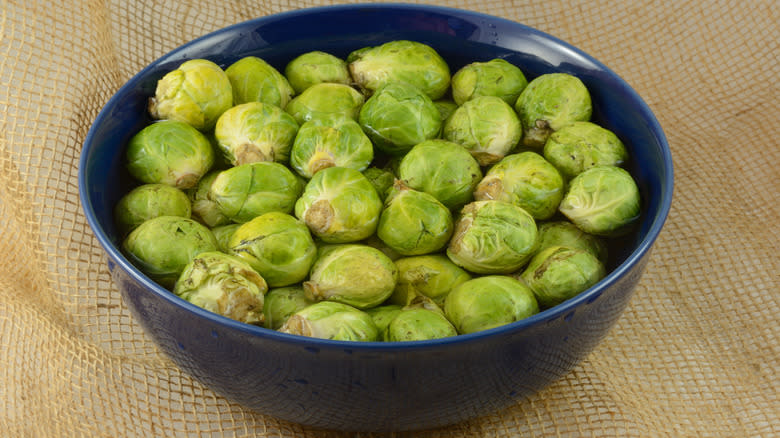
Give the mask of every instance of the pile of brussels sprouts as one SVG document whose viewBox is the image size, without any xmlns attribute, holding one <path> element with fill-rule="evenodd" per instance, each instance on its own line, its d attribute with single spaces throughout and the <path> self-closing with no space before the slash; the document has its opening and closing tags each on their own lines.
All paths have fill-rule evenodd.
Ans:
<svg viewBox="0 0 780 438">
<path fill-rule="evenodd" d="M 344 59 L 319 51 L 304 53 L 287 64 L 283 73 L 258 57 L 247 56 L 224 68 L 204 59 L 188 60 L 160 79 L 148 110 L 154 121 L 132 137 L 126 149 L 126 168 L 138 184 L 116 204 L 115 217 L 127 258 L 153 280 L 189 302 L 229 318 L 283 332 L 328 339 L 362 341 L 404 341 L 432 339 L 476 332 L 520 320 L 575 296 L 604 278 L 608 240 L 625 235 L 640 216 L 640 195 L 632 176 L 621 167 L 629 157 L 623 143 L 610 131 L 590 121 L 593 105 L 587 88 L 577 77 L 564 73 L 543 74 L 528 82 L 520 68 L 500 58 L 468 64 L 451 75 L 449 66 L 434 49 L 418 42 L 400 40 L 357 50 Z"/>
</svg>

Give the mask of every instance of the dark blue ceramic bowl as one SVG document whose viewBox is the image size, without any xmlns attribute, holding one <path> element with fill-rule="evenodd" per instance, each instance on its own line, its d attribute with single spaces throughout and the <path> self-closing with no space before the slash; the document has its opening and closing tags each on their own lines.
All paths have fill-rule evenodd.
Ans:
<svg viewBox="0 0 780 438">
<path fill-rule="evenodd" d="M 86 138 L 80 161 L 79 190 L 86 218 L 107 254 L 109 268 L 127 306 L 152 338 L 182 368 L 216 392 L 247 407 L 281 419 L 322 428 L 350 430 L 405 430 L 437 427 L 496 412 L 537 391 L 568 372 L 601 341 L 627 305 L 670 208 L 673 183 L 672 162 L 665 136 L 650 109 L 629 85 L 600 62 L 567 43 L 516 22 L 474 12 L 432 6 L 375 4 L 334 6 L 286 12 L 241 23 L 199 38 L 156 60 L 126 83 L 100 112 Z M 644 201 L 641 222 L 635 233 L 626 237 L 620 250 L 614 251 L 610 274 L 595 286 L 571 300 L 521 321 L 487 331 L 440 340 L 402 343 L 361 343 L 321 340 L 283 334 L 230 320 L 189 304 L 148 279 L 123 256 L 112 216 L 112 207 L 131 184 L 123 166 L 124 146 L 130 137 L 150 122 L 146 110 L 148 96 L 153 95 L 157 80 L 186 59 L 207 58 L 225 67 L 243 56 L 257 55 L 281 70 L 293 57 L 310 50 L 323 50 L 344 58 L 352 50 L 397 39 L 411 39 L 431 45 L 447 60 L 453 72 L 467 63 L 501 57 L 519 66 L 530 79 L 543 73 L 564 71 L 580 77 L 592 93 L 595 121 L 614 131 L 627 144 L 631 155 L 630 170 L 638 181 Z"/>
</svg>

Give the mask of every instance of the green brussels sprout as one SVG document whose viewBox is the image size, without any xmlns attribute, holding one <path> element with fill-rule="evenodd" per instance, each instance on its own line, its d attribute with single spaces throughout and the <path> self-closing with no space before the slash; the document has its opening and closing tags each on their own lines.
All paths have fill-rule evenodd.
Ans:
<svg viewBox="0 0 780 438">
<path fill-rule="evenodd" d="M 606 275 L 604 265 L 590 252 L 583 249 L 560 246 L 555 247 L 549 247 L 537 253 L 531 260 L 526 268 L 519 276 L 532 290 L 540 306 L 547 308 L 554 306 L 577 295 L 597 283 Z"/>
<path fill-rule="evenodd" d="M 390 323 L 392 319 L 400 313 L 402 309 L 402 305 L 392 304 L 385 304 L 363 310 L 371 316 L 380 333 L 384 333 L 385 330 Z"/>
<path fill-rule="evenodd" d="M 290 316 L 280 328 L 280 332 L 316 338 L 346 341 L 378 341 L 380 337 L 379 331 L 370 315 L 363 311 L 342 303 L 326 301 L 322 301 L 306 307 Z"/>
<path fill-rule="evenodd" d="M 221 213 L 215 202 L 208 197 L 213 183 L 221 170 L 212 170 L 202 177 L 194 188 L 188 189 L 187 192 L 191 204 L 192 218 L 211 228 L 228 224 L 232 222 L 228 217 Z"/>
<path fill-rule="evenodd" d="M 274 330 L 278 330 L 287 320 L 293 314 L 315 303 L 306 298 L 303 289 L 300 285 L 275 288 L 267 292 L 265 296 L 265 301 L 263 309 L 264 317 L 264 327 Z"/>
<path fill-rule="evenodd" d="M 350 72 L 357 85 L 369 94 L 378 90 L 389 83 L 407 83 L 419 89 L 431 99 L 440 99 L 450 87 L 450 70 L 448 65 L 443 59 L 432 47 L 418 42 L 403 40 L 396 40 L 374 47 L 360 49 L 350 54 L 348 58 Z"/>
<path fill-rule="evenodd" d="M 222 113 L 233 106 L 233 91 L 228 76 L 216 63 L 203 59 L 194 59 L 182 63 L 178 68 L 166 74 L 158 81 L 154 97 L 149 100 L 149 113 L 155 119 L 169 119 L 184 122 L 201 131 L 209 131 L 214 127 L 217 120 Z"/>
<path fill-rule="evenodd" d="M 470 100 L 459 106 L 444 124 L 442 135 L 444 139 L 460 144 L 468 150 L 482 166 L 490 165 L 499 161 L 513 149 L 519 143 L 522 133 L 521 123 L 511 106 L 498 97 L 492 96 L 480 96 Z"/>
<path fill-rule="evenodd" d="M 295 93 L 295 91 L 287 79 L 275 68 L 262 59 L 254 56 L 248 56 L 240 59 L 228 67 L 225 71 L 231 83 L 233 100 L 233 105 L 239 105 L 250 102 L 260 102 L 284 109 Z"/>
<path fill-rule="evenodd" d="M 489 200 L 485 201 L 475 201 L 465 206 L 455 224 L 455 230 L 446 251 L 448 257 L 457 265 L 471 272 L 481 274 L 506 274 L 514 272 L 521 268 L 533 256 L 538 244 L 538 232 L 536 224 L 532 216 L 519 206 L 501 201 Z"/>
<path fill-rule="evenodd" d="M 288 168 L 281 164 L 273 162 L 256 162 L 236 166 L 220 172 L 213 182 L 208 196 L 217 206 L 221 213 L 235 222 L 242 223 L 268 212 L 275 211 L 286 213 L 292 213 L 296 201 L 304 189 L 304 182 Z"/>
<path fill-rule="evenodd" d="M 271 161 L 284 163 L 288 161 L 293 143 L 299 128 L 298 124 L 293 117 L 277 106 L 259 102 L 250 102 L 235 106 L 225 112 L 218 120 L 214 132 L 220 150 L 225 160 L 234 165 L 238 165 L 263 161 Z"/>
<path fill-rule="evenodd" d="M 285 71 L 285 75 L 289 81 L 296 93 L 300 94 L 309 87 L 321 83 L 336 83 L 349 85 L 352 80 L 346 62 L 340 58 L 328 53 L 320 51 L 312 51 L 303 54 L 297 57 L 287 64 Z"/>
<path fill-rule="evenodd" d="M 420 307 L 415 308 L 403 308 L 389 323 L 383 333 L 383 340 L 387 342 L 398 342 L 415 341 L 437 339 L 459 335 L 456 329 L 443 313 Z"/>
<path fill-rule="evenodd" d="M 441 116 L 439 110 L 430 98 L 419 89 L 413 86 L 403 83 L 389 83 L 376 91 L 365 103 L 359 113 L 358 121 L 377 149 L 392 155 L 400 155 L 406 153 L 415 145 L 423 141 L 438 137 L 441 129 Z"/>
<path fill-rule="evenodd" d="M 164 184 L 144 184 L 133 189 L 122 197 L 115 206 L 114 213 L 115 221 L 122 235 L 126 235 L 145 221 L 160 216 L 177 216 L 191 218 L 191 207 L 190 200 L 184 192 L 174 187 Z"/>
<path fill-rule="evenodd" d="M 408 256 L 425 254 L 437 251 L 445 247 L 453 232 L 453 218 L 450 210 L 430 194 L 408 188 L 401 181 L 396 181 L 385 202 L 385 206 L 380 215 L 377 230 L 377 236 L 391 248 L 400 254 Z"/>
<path fill-rule="evenodd" d="M 413 147 L 401 160 L 398 169 L 398 176 L 408 187 L 431 194 L 449 209 L 456 209 L 473 200 L 472 194 L 482 177 L 482 172 L 478 162 L 466 149 L 455 143 L 439 139 L 434 139 L 421 142 Z"/>
<path fill-rule="evenodd" d="M 561 173 L 567 180 L 572 178 L 583 171 L 595 166 L 604 165 L 621 166 L 628 158 L 628 153 L 623 143 L 614 133 L 596 124 L 585 121 L 579 121 L 563 127 L 550 135 L 544 146 L 543 153 L 546 159 L 558 168 Z"/>
<path fill-rule="evenodd" d="M 393 185 L 395 178 L 394 174 L 388 170 L 376 167 L 369 167 L 363 171 L 363 174 L 369 181 L 375 189 L 381 201 L 384 202 L 387 195 L 388 191 Z"/>
<path fill-rule="evenodd" d="M 508 155 L 489 169 L 485 176 L 479 183 L 474 192 L 474 200 L 497 200 L 512 203 L 521 207 L 538 220 L 548 219 L 556 213 L 560 202 L 564 194 L 564 181 L 557 169 L 540 155 L 534 152 L 527 151 Z"/>
<path fill-rule="evenodd" d="M 144 183 L 161 183 L 170 185 L 180 189 L 187 189 L 195 186 L 198 182 L 212 167 L 215 159 L 213 149 L 208 139 L 200 132 L 186 123 L 173 120 L 165 120 L 148 125 L 132 137 L 128 144 L 126 152 L 126 163 L 129 173 L 136 179 Z"/>
<path fill-rule="evenodd" d="M 222 225 L 211 228 L 211 230 L 217 240 L 218 246 L 219 251 L 230 254 L 230 239 L 235 231 L 243 224 L 233 223 L 229 223 L 231 224 Z"/>
<path fill-rule="evenodd" d="M 589 169 L 581 173 L 570 181 L 568 190 L 559 206 L 559 211 L 575 224 L 579 228 L 588 233 L 601 236 L 618 236 L 627 233 L 632 225 L 638 220 L 640 213 L 640 194 L 637 186 L 629 172 L 624 169 L 613 166 L 597 166 Z"/>
<path fill-rule="evenodd" d="M 309 87 L 291 101 L 285 109 L 300 124 L 317 117 L 330 114 L 340 114 L 356 120 L 365 99 L 360 92 L 348 85 L 333 83 L 321 83 Z"/>
<path fill-rule="evenodd" d="M 145 221 L 131 232 L 123 242 L 122 248 L 130 261 L 141 271 L 163 287 L 171 289 L 186 265 L 199 253 L 218 250 L 218 244 L 213 234 L 208 228 L 192 219 L 174 216 L 161 216 Z"/>
<path fill-rule="evenodd" d="M 335 114 L 322 116 L 303 123 L 300 128 L 293 143 L 290 160 L 291 167 L 300 175 L 306 178 L 311 178 L 317 171 L 330 167 L 345 167 L 361 171 L 365 170 L 374 158 L 373 144 L 356 121 L 344 115 Z"/>
<path fill-rule="evenodd" d="M 459 106 L 453 101 L 449 99 L 440 99 L 434 101 L 434 103 L 438 109 L 440 114 L 440 118 L 443 126 L 446 121 Z"/>
<path fill-rule="evenodd" d="M 555 221 L 538 224 L 539 242 L 538 252 L 553 246 L 564 246 L 582 249 L 590 252 L 594 255 L 605 265 L 608 260 L 608 251 L 607 244 L 601 237 L 586 233 L 569 221 Z"/>
<path fill-rule="evenodd" d="M 376 248 L 360 244 L 342 244 L 323 247 L 319 250 L 317 258 L 310 272 L 309 280 L 302 283 L 307 298 L 318 301 L 325 300 L 340 302 L 361 309 L 365 309 L 379 305 L 391 295 L 396 284 L 398 272 L 392 260 Z"/>
<path fill-rule="evenodd" d="M 265 280 L 245 262 L 233 256 L 220 252 L 204 252 L 195 256 L 183 270 L 175 284 L 173 291 L 176 295 L 200 307 L 223 316 L 249 324 L 262 325 L 264 320 L 263 308 L 264 304 L 264 295 L 268 289 Z"/>
<path fill-rule="evenodd" d="M 394 260 L 399 274 L 395 290 L 389 300 L 394 303 L 405 305 L 409 305 L 416 295 L 422 295 L 428 297 L 437 305 L 442 306 L 447 296 L 455 287 L 472 278 L 470 274 L 456 265 L 444 255 L 437 254 L 407 257 Z"/>
<path fill-rule="evenodd" d="M 229 240 L 230 252 L 248 263 L 264 278 L 270 287 L 279 287 L 288 286 L 303 281 L 307 276 L 317 256 L 317 249 L 309 231 L 305 225 L 292 216 L 279 212 L 270 212 L 259 216 L 243 224 L 235 230 Z"/>
<path fill-rule="evenodd" d="M 303 193 L 295 205 L 295 216 L 304 222 L 315 236 L 328 243 L 341 243 L 354 242 L 371 236 L 376 230 L 382 208 L 382 202 L 370 182 L 357 170 L 341 167 L 330 167 L 317 172 L 305 187 Z"/>
<path fill-rule="evenodd" d="M 513 105 L 528 83 L 522 71 L 516 66 L 501 58 L 497 58 L 486 62 L 474 62 L 463 67 L 452 76 L 452 93 L 455 103 L 461 105 L 467 101 L 480 96 L 495 96 L 501 98 L 509 105 Z"/>
<path fill-rule="evenodd" d="M 518 98 L 514 106 L 522 125 L 523 132 L 522 145 L 534 148 L 542 148 L 547 140 L 550 134 L 575 121 L 589 121 L 592 114 L 592 105 L 589 91 L 579 78 L 566 73 L 552 73 L 539 76 L 530 81 Z"/>
<path fill-rule="evenodd" d="M 459 334 L 468 334 L 497 327 L 527 318 L 539 312 L 539 306 L 531 289 L 520 281 L 512 277 L 503 275 L 488 275 L 470 280 L 461 284 L 450 293 L 445 301 L 444 310 L 446 317 L 455 327 Z"/>
</svg>

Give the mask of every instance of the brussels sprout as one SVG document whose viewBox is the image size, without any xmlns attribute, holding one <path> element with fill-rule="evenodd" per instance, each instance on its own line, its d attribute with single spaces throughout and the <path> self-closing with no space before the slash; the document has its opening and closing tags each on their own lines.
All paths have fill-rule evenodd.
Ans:
<svg viewBox="0 0 780 438">
<path fill-rule="evenodd" d="M 132 231 L 123 242 L 122 248 L 129 260 L 145 274 L 162 286 L 170 290 L 186 265 L 199 253 L 219 250 L 217 242 L 213 234 L 208 228 L 192 219 L 173 216 L 160 216 L 144 222 Z"/>
<path fill-rule="evenodd" d="M 144 184 L 133 189 L 122 197 L 116 205 L 114 211 L 114 217 L 121 234 L 125 235 L 147 220 L 160 216 L 178 216 L 187 218 L 191 217 L 191 207 L 190 200 L 184 192 L 174 187 L 164 184 Z"/>
<path fill-rule="evenodd" d="M 365 312 L 348 305 L 336 302 L 322 301 L 311 305 L 291 315 L 279 330 L 280 332 L 316 338 L 346 341 L 379 341 L 380 334 L 371 317 Z"/>
<path fill-rule="evenodd" d="M 196 129 L 185 123 L 173 120 L 166 120 L 148 125 L 132 137 L 127 145 L 126 156 L 127 169 L 132 176 L 143 183 L 161 183 L 170 185 L 180 189 L 187 189 L 195 186 L 200 179 L 210 170 L 214 162 L 214 151 L 208 139 Z"/>
<path fill-rule="evenodd" d="M 458 107 L 458 104 L 451 100 L 447 99 L 441 99 L 433 101 L 438 109 L 440 113 L 440 118 L 443 126 L 446 121 L 451 115 Z"/>
<path fill-rule="evenodd" d="M 539 306 L 531 289 L 520 281 L 510 276 L 498 275 L 490 275 L 472 279 L 459 285 L 450 293 L 445 301 L 444 310 L 447 318 L 455 327 L 459 334 L 467 334 L 502 326 L 531 316 L 539 312 Z"/>
<path fill-rule="evenodd" d="M 397 342 L 426 340 L 444 338 L 458 335 L 457 331 L 444 314 L 424 308 L 404 308 L 390 321 L 383 333 L 383 340 L 387 342 Z"/>
<path fill-rule="evenodd" d="M 376 230 L 382 208 L 382 202 L 370 182 L 357 170 L 340 167 L 330 167 L 317 172 L 305 187 L 304 192 L 295 204 L 295 215 L 307 225 L 313 234 L 328 243 L 341 243 L 354 242 L 371 236 Z"/>
<path fill-rule="evenodd" d="M 474 62 L 463 67 L 452 76 L 452 93 L 454 101 L 460 106 L 467 101 L 480 96 L 495 96 L 500 98 L 510 105 L 514 105 L 520 93 L 524 90 L 528 83 L 522 71 L 516 66 L 503 59 L 498 58 L 485 62 Z"/>
<path fill-rule="evenodd" d="M 321 83 L 337 83 L 349 85 L 352 80 L 346 62 L 340 58 L 328 53 L 320 51 L 312 51 L 303 54 L 297 57 L 288 63 L 285 69 L 285 75 L 289 81 L 296 93 L 300 94 L 309 87 Z"/>
<path fill-rule="evenodd" d="M 395 261 L 399 274 L 397 284 L 390 301 L 403 305 L 409 305 L 416 294 L 420 294 L 429 298 L 437 305 L 442 306 L 447 296 L 455 287 L 472 278 L 470 274 L 456 265 L 445 256 L 440 254 L 432 254 L 401 258 Z"/>
<path fill-rule="evenodd" d="M 266 293 L 263 310 L 264 316 L 264 327 L 274 330 L 278 330 L 287 320 L 293 314 L 315 303 L 306 298 L 303 290 L 300 285 L 272 289 Z"/>
<path fill-rule="evenodd" d="M 182 63 L 178 68 L 166 74 L 158 81 L 154 97 L 149 100 L 149 111 L 151 116 L 156 119 L 170 119 L 184 122 L 201 131 L 208 131 L 212 129 L 220 115 L 233 105 L 232 88 L 228 76 L 216 63 L 203 59 L 194 59 Z"/>
<path fill-rule="evenodd" d="M 538 225 L 539 241 L 539 245 L 537 252 L 553 246 L 564 246 L 582 249 L 590 252 L 594 255 L 605 265 L 608 259 L 608 249 L 606 243 L 601 237 L 586 233 L 578 228 L 573 223 L 566 221 L 555 221 L 545 223 Z"/>
<path fill-rule="evenodd" d="M 613 166 L 597 166 L 589 169 L 581 173 L 571 180 L 568 190 L 559 206 L 559 210 L 580 229 L 591 234 L 603 236 L 617 236 L 622 235 L 629 231 L 631 225 L 638 220 L 640 213 L 640 196 L 638 188 L 631 175 L 624 169 Z"/>
<path fill-rule="evenodd" d="M 211 230 L 217 240 L 218 246 L 219 251 L 226 253 L 231 253 L 230 248 L 230 239 L 235 231 L 243 224 L 232 223 L 224 225 L 218 226 L 211 228 Z"/>
<path fill-rule="evenodd" d="M 364 311 L 371 316 L 380 333 L 384 333 L 385 330 L 390 323 L 392 319 L 400 313 L 402 309 L 402 305 L 392 304 L 387 304 L 367 309 Z"/>
<path fill-rule="evenodd" d="M 526 268 L 519 276 L 532 290 L 539 304 L 546 308 L 552 307 L 577 295 L 595 284 L 605 276 L 605 269 L 602 263 L 590 252 L 576 248 L 559 246 L 547 248 L 537 253 L 531 260 Z"/>
<path fill-rule="evenodd" d="M 465 206 L 455 224 L 455 230 L 446 252 L 449 258 L 457 265 L 477 274 L 496 274 L 511 273 L 521 268 L 532 256 L 538 245 L 538 230 L 533 217 L 522 208 L 510 203 L 490 200 L 486 201 L 475 201 Z"/>
<path fill-rule="evenodd" d="M 604 165 L 621 166 L 628 158 L 627 150 L 624 145 L 614 133 L 600 126 L 590 122 L 580 121 L 563 127 L 549 136 L 544 146 L 543 153 L 546 159 L 556 166 L 561 173 L 567 180 L 572 178 L 583 171 L 595 166 Z"/>
<path fill-rule="evenodd" d="M 346 116 L 335 114 L 322 116 L 308 121 L 302 124 L 292 146 L 290 165 L 300 175 L 306 178 L 310 178 L 319 170 L 330 167 L 345 167 L 361 171 L 365 170 L 374 158 L 373 144 L 356 121 Z"/>
<path fill-rule="evenodd" d="M 479 183 L 474 193 L 474 200 L 497 200 L 512 203 L 521 207 L 538 220 L 547 219 L 555 214 L 564 193 L 564 180 L 556 168 L 537 153 L 531 151 L 508 155 L 490 169 Z"/>
<path fill-rule="evenodd" d="M 247 56 L 230 65 L 225 71 L 231 83 L 233 100 L 233 105 L 238 105 L 250 102 L 260 102 L 284 109 L 295 93 L 287 78 L 263 59 L 253 56 Z"/>
<path fill-rule="evenodd" d="M 277 106 L 259 102 L 250 102 L 233 107 L 225 112 L 217 122 L 214 133 L 223 157 L 233 165 L 238 165 L 262 161 L 272 161 L 284 163 L 288 161 L 291 148 L 299 128 L 298 124 L 294 118 Z"/>
<path fill-rule="evenodd" d="M 231 223 L 231 219 L 221 213 L 215 202 L 208 197 L 213 182 L 221 171 L 218 170 L 212 170 L 202 177 L 194 188 L 188 190 L 187 193 L 191 204 L 192 214 L 192 218 L 211 228 Z"/>
<path fill-rule="evenodd" d="M 530 81 L 518 98 L 515 104 L 515 108 L 521 121 L 523 132 L 522 144 L 529 147 L 542 148 L 547 140 L 550 134 L 575 121 L 589 121 L 592 114 L 592 105 L 589 91 L 579 78 L 566 73 L 551 73 L 542 75 Z"/>
<path fill-rule="evenodd" d="M 262 325 L 264 318 L 263 312 L 264 302 L 264 295 L 268 289 L 265 280 L 245 262 L 233 256 L 218 252 L 205 252 L 197 255 L 192 260 L 184 269 L 176 282 L 173 292 L 180 297 L 198 306 L 215 313 L 249 324 Z"/>
<path fill-rule="evenodd" d="M 408 188 L 401 181 L 397 181 L 386 199 L 384 209 L 381 213 L 377 230 L 377 236 L 390 247 L 399 253 L 406 256 L 427 254 L 437 251 L 445 247 L 453 231 L 453 219 L 450 210 L 430 194 Z"/>
<path fill-rule="evenodd" d="M 450 87 L 450 70 L 448 65 L 443 59 L 432 47 L 418 42 L 403 40 L 396 40 L 374 47 L 360 49 L 350 54 L 348 58 L 350 72 L 357 85 L 369 94 L 376 91 L 389 83 L 407 83 L 419 89 L 431 99 L 440 99 Z"/>
<path fill-rule="evenodd" d="M 441 127 L 441 116 L 439 110 L 430 98 L 419 89 L 413 86 L 403 83 L 389 83 L 376 91 L 365 103 L 359 113 L 358 121 L 363 129 L 378 149 L 389 154 L 398 155 L 408 152 L 413 146 L 423 141 L 438 137 Z"/>
<path fill-rule="evenodd" d="M 478 162 L 466 149 L 455 143 L 439 139 L 425 141 L 416 145 L 401 159 L 398 170 L 398 176 L 408 187 L 431 194 L 449 209 L 456 209 L 461 207 L 472 200 L 472 193 L 483 176 Z"/>
<path fill-rule="evenodd" d="M 498 97 L 492 96 L 481 96 L 472 99 L 459 106 L 444 124 L 442 135 L 444 139 L 460 144 L 468 150 L 476 159 L 480 165 L 486 166 L 497 162 L 510 152 L 519 142 L 522 134 L 521 124 L 515 112 L 511 106 Z"/>
<path fill-rule="evenodd" d="M 360 244 L 343 244 L 324 247 L 319 250 L 317 258 L 311 269 L 309 281 L 303 281 L 303 287 L 307 297 L 312 300 L 326 300 L 344 303 L 360 309 L 364 309 L 376 306 L 385 301 L 392 293 L 396 283 L 398 272 L 393 262 L 384 253 L 372 247 Z"/>
<path fill-rule="evenodd" d="M 376 167 L 371 167 L 364 170 L 363 174 L 369 181 L 375 189 L 381 201 L 384 202 L 388 192 L 394 183 L 395 177 L 393 173 L 387 170 Z"/>
<path fill-rule="evenodd" d="M 215 202 L 220 212 L 235 222 L 242 223 L 268 212 L 275 211 L 286 213 L 292 213 L 296 201 L 303 190 L 304 182 L 288 168 L 281 164 L 273 162 L 256 162 L 237 166 L 220 172 L 212 184 L 208 198 Z"/>
<path fill-rule="evenodd" d="M 311 267 L 317 256 L 317 249 L 307 227 L 295 218 L 287 214 L 279 212 L 269 212 L 255 218 L 241 225 L 238 229 L 234 231 L 229 241 L 230 252 L 244 260 L 258 272 L 262 275 L 270 287 L 277 287 L 288 286 L 303 281 L 307 276 Z"/>
<path fill-rule="evenodd" d="M 292 115 L 299 124 L 320 116 L 331 114 L 340 114 L 356 120 L 360 110 L 365 100 L 364 96 L 357 90 L 348 85 L 333 83 L 321 83 L 309 87 L 291 101 L 286 108 L 287 112 Z"/>
</svg>

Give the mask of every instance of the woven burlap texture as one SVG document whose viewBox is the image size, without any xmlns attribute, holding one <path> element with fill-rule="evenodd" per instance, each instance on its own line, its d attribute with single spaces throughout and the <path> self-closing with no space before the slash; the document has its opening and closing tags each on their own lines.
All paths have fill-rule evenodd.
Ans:
<svg viewBox="0 0 780 438">
<path fill-rule="evenodd" d="M 398 436 L 465 437 L 482 436 L 700 436 L 727 437 L 780 436 L 780 323 L 780 256 L 780 109 L 778 48 L 780 11 L 774 0 L 702 2 L 692 0 L 659 2 L 471 1 L 429 2 L 488 13 L 521 22 L 564 39 L 595 56 L 625 78 L 651 106 L 668 136 L 675 163 L 675 196 L 672 211 L 629 307 L 603 343 L 560 382 L 502 412 L 439 430 Z M 188 40 L 239 21 L 296 8 L 331 4 L 326 1 L 271 0 L 202 2 L 186 1 L 2 1 L 0 20 L 0 435 L 9 437 L 102 436 L 203 436 L 340 437 L 346 434 L 313 430 L 247 410 L 215 395 L 164 358 L 128 312 L 110 278 L 104 256 L 82 213 L 77 190 L 77 170 L 82 141 L 99 110 L 122 84 L 145 65 Z"/>
</svg>

